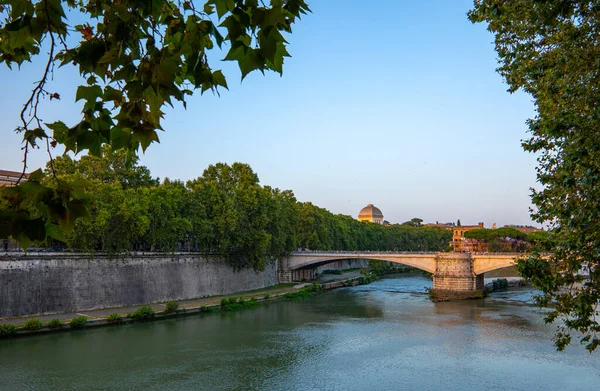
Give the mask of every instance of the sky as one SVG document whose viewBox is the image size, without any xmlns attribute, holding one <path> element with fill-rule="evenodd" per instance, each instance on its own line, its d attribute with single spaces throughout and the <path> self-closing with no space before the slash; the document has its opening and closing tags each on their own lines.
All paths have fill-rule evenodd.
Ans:
<svg viewBox="0 0 600 391">
<path fill-rule="evenodd" d="M 229 90 L 222 90 L 220 96 L 197 93 L 187 99 L 187 111 L 179 104 L 167 109 L 159 144 L 153 144 L 140 159 L 156 177 L 186 180 L 200 176 L 209 164 L 242 162 L 250 165 L 264 185 L 293 190 L 299 201 L 307 201 L 331 211 L 356 217 L 361 208 L 370 203 L 381 209 L 387 221 L 398 224 L 417 216 L 427 222 L 455 222 L 459 218 L 463 224 L 530 224 L 530 188 L 536 186 L 535 156 L 521 150 L 521 140 L 528 138 L 526 120 L 535 115 L 531 97 L 519 92 L 510 95 L 497 69 L 493 38 L 484 25 L 472 25 L 465 16 L 473 2 L 469 0 L 408 1 L 378 0 L 376 8 L 355 0 L 308 0 L 312 12 L 297 23 L 288 38 L 291 57 L 285 61 L 283 74 L 253 72 L 243 82 L 236 63 L 213 61 L 213 69 L 222 69 L 228 79 Z M 0 169 L 22 170 L 21 137 L 14 133 L 21 109 L 42 70 L 41 60 L 12 71 L 0 64 Z M 59 119 L 70 125 L 79 121 L 81 105 L 74 102 L 76 86 L 84 82 L 73 67 L 67 66 L 56 70 L 47 90 L 60 93 L 61 101 L 43 101 L 42 118 L 49 123 Z M 35 150 L 29 158 L 28 171 L 44 166 L 47 159 L 45 150 Z"/>
</svg>

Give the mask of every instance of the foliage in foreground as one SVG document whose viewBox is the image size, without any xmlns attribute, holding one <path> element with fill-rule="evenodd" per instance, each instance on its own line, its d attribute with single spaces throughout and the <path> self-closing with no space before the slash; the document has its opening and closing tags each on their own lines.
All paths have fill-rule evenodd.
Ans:
<svg viewBox="0 0 600 391">
<path fill-rule="evenodd" d="M 600 117 L 597 112 L 600 99 L 600 64 L 598 60 L 598 34 L 600 14 L 597 1 L 561 0 L 533 1 L 477 0 L 468 17 L 474 22 L 485 22 L 494 35 L 500 66 L 498 70 L 509 86 L 510 93 L 520 90 L 532 95 L 537 115 L 528 121 L 531 138 L 523 142 L 524 149 L 537 155 L 537 179 L 541 186 L 539 190 L 532 190 L 532 201 L 535 207 L 532 217 L 540 223 L 549 223 L 554 239 L 547 247 L 553 254 L 548 262 L 539 255 L 519 262 L 517 270 L 543 292 L 535 299 L 540 306 L 554 305 L 545 317 L 547 322 L 559 321 L 554 345 L 561 351 L 571 342 L 572 334 L 580 335 L 580 341 L 591 353 L 600 345 L 600 225 Z"/>
<path fill-rule="evenodd" d="M 99 157 L 104 144 L 115 150 L 124 150 L 130 157 L 159 140 L 158 131 L 162 129 L 163 108 L 179 100 L 185 108 L 185 97 L 197 90 L 219 93 L 219 88 L 228 88 L 225 75 L 211 66 L 217 57 L 238 63 L 242 79 L 252 72 L 270 70 L 282 74 L 284 58 L 289 56 L 285 34 L 291 33 L 293 24 L 310 10 L 304 0 L 273 0 L 269 3 L 255 0 L 162 1 L 112 0 L 79 1 L 71 0 L 12 0 L 0 2 L 0 62 L 12 69 L 19 69 L 24 62 L 34 62 L 42 71 L 22 109 L 16 131 L 23 136 L 25 173 L 29 150 L 42 146 L 52 156 L 52 149 L 59 145 L 74 153 L 86 152 Z M 61 233 L 89 212 L 84 195 L 89 192 L 86 182 L 68 183 L 51 174 L 52 186 L 44 185 L 42 171 L 37 171 L 17 187 L 0 189 L 0 237 L 13 236 L 25 249 L 32 242 L 43 241 L 49 236 L 62 241 Z M 54 68 L 74 66 L 81 78 L 74 97 L 82 106 L 81 117 L 74 123 L 68 124 L 54 114 L 62 112 L 57 107 L 62 95 L 72 91 L 60 91 L 60 84 L 53 85 Z M 44 108 L 45 116 L 38 115 L 42 105 L 55 106 Z M 216 48 L 228 51 L 213 56 Z"/>
</svg>

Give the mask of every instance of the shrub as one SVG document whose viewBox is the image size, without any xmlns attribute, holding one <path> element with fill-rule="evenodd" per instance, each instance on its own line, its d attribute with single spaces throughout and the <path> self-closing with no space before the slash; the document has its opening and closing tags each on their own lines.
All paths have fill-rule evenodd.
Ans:
<svg viewBox="0 0 600 391">
<path fill-rule="evenodd" d="M 164 311 L 165 314 L 175 313 L 178 311 L 179 307 L 179 303 L 176 301 L 169 301 L 168 303 L 167 301 Z"/>
<path fill-rule="evenodd" d="M 270 298 L 270 294 L 265 294 L 263 298 L 263 299 L 268 300 Z"/>
<path fill-rule="evenodd" d="M 51 329 L 63 328 L 62 327 L 64 326 L 64 323 L 58 319 L 52 319 L 52 320 L 48 322 L 47 327 Z"/>
<path fill-rule="evenodd" d="M 308 286 L 299 290 L 295 292 L 285 294 L 284 297 L 288 299 L 292 299 L 305 298 L 310 297 L 316 294 L 321 293 L 323 289 L 321 285 L 316 284 L 314 285 Z"/>
<path fill-rule="evenodd" d="M 206 306 L 201 306 L 200 308 L 200 312 L 203 313 L 215 313 L 219 311 L 219 309 L 218 308 L 210 307 L 210 308 Z"/>
<path fill-rule="evenodd" d="M 71 320 L 69 324 L 71 328 L 75 329 L 84 328 L 87 321 L 87 318 L 84 316 L 79 316 L 72 319 Z"/>
<path fill-rule="evenodd" d="M 123 319 L 118 313 L 115 313 L 108 315 L 107 318 L 106 318 L 109 323 L 114 324 L 121 324 L 123 323 Z"/>
<path fill-rule="evenodd" d="M 32 331 L 36 331 L 42 328 L 43 326 L 42 322 L 38 319 L 37 318 L 35 319 L 31 319 L 26 322 L 23 327 L 25 330 Z"/>
<path fill-rule="evenodd" d="M 4 324 L 0 325 L 0 337 L 7 337 L 16 334 L 17 330 L 17 326 L 10 324 Z"/>
<path fill-rule="evenodd" d="M 233 311 L 241 309 L 242 308 L 239 303 L 238 305 L 237 299 L 232 297 L 232 298 L 222 300 L 221 305 L 222 312 L 223 311 Z M 242 298 L 242 302 L 243 304 L 243 300 Z"/>
<path fill-rule="evenodd" d="M 238 299 L 232 297 L 228 299 L 223 299 L 221 302 L 221 307 L 222 311 L 235 311 L 240 310 L 246 308 L 250 308 L 255 307 L 260 305 L 256 299 L 257 298 L 253 298 L 249 300 L 244 300 L 243 296 Z"/>
<path fill-rule="evenodd" d="M 128 316 L 132 319 L 140 321 L 147 320 L 148 320 L 154 317 L 155 313 L 151 306 L 149 305 L 143 305 L 134 312 L 128 314 Z"/>
<path fill-rule="evenodd" d="M 240 298 L 240 300 L 239 304 L 240 304 L 242 308 L 251 308 L 256 307 L 260 305 L 256 299 L 256 298 L 253 297 L 246 301 L 242 301 L 242 298 Z"/>
<path fill-rule="evenodd" d="M 493 281 L 492 286 L 492 291 L 500 291 L 507 290 L 508 288 L 508 280 L 503 278 L 501 279 L 497 279 Z"/>
</svg>

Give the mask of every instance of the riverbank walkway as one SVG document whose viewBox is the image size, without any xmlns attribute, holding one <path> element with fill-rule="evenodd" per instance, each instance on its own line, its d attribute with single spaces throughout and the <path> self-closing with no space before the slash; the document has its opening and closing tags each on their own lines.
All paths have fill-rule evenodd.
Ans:
<svg viewBox="0 0 600 391">
<path fill-rule="evenodd" d="M 253 297 L 262 298 L 268 294 L 271 296 L 277 296 L 296 291 L 308 284 L 279 284 L 274 286 L 250 291 L 236 292 L 227 295 L 213 296 L 195 299 L 177 301 L 180 308 L 188 309 L 221 304 L 221 299 L 233 297 L 237 298 L 242 297 L 247 300 Z M 128 313 L 133 312 L 144 304 L 135 306 L 119 307 L 66 313 L 8 318 L 0 318 L 0 324 L 21 324 L 30 319 L 38 319 L 44 323 L 56 318 L 67 323 L 71 319 L 78 316 L 84 316 L 90 319 L 96 319 L 105 318 L 111 314 L 117 313 L 124 317 Z M 166 307 L 166 303 L 149 303 L 155 312 L 163 311 Z"/>
<path fill-rule="evenodd" d="M 204 306 L 210 306 L 219 305 L 222 299 L 234 298 L 238 298 L 242 297 L 247 300 L 253 297 L 262 298 L 268 295 L 272 297 L 280 296 L 297 291 L 312 283 L 313 282 L 297 284 L 292 283 L 284 284 L 280 284 L 269 287 L 248 291 L 236 292 L 230 294 L 193 299 L 177 301 L 180 309 L 187 309 L 198 308 Z M 23 324 L 31 319 L 38 319 L 45 324 L 52 319 L 58 319 L 66 323 L 76 316 L 84 316 L 90 320 L 106 318 L 108 315 L 116 313 L 122 316 L 134 311 L 144 304 L 135 306 L 131 306 L 110 308 L 55 314 L 29 316 L 10 318 L 0 318 L 0 324 Z M 350 270 L 339 275 L 328 275 L 314 282 L 329 282 L 360 277 L 360 271 L 354 270 Z M 166 303 L 148 303 L 156 313 L 162 311 L 166 308 Z"/>
</svg>

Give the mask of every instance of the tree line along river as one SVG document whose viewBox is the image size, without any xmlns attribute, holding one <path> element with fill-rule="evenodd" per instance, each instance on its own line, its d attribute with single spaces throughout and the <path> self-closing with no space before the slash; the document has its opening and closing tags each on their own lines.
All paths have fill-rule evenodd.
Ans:
<svg viewBox="0 0 600 391">
<path fill-rule="evenodd" d="M 431 303 L 425 292 L 432 282 L 416 272 L 390 276 L 367 285 L 331 291 L 310 299 L 277 302 L 242 312 L 212 314 L 75 332 L 44 335 L 0 341 L 0 372 L 3 390 L 131 389 L 280 390 L 428 390 L 432 389 L 491 390 L 598 390 L 600 382 L 600 355 L 591 355 L 580 346 L 571 346 L 564 352 L 556 352 L 551 340 L 554 328 L 543 323 L 539 309 L 531 304 L 531 287 L 494 294 L 484 300 Z"/>
</svg>

